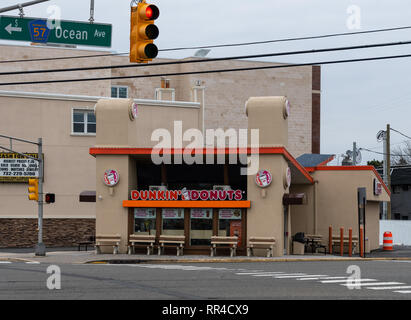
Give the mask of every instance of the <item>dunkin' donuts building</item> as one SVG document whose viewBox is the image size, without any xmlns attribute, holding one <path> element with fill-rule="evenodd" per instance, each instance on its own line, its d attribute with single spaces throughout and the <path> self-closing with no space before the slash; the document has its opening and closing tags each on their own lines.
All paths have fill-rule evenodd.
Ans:
<svg viewBox="0 0 411 320">
<path fill-rule="evenodd" d="M 138 105 L 130 99 L 104 99 L 99 101 L 95 108 L 97 126 L 96 145 L 90 149 L 90 154 L 96 158 L 96 235 L 121 235 L 120 253 L 127 252 L 128 242 L 131 234 L 170 235 L 185 235 L 185 254 L 210 254 L 210 240 L 213 235 L 238 236 L 239 254 L 244 254 L 250 237 L 274 237 L 276 241 L 274 257 L 292 253 L 292 235 L 301 232 L 323 236 L 324 245 L 328 243 L 328 229 L 331 224 L 335 230 L 352 228 L 354 236 L 358 234 L 357 188 L 366 187 L 366 250 L 373 250 L 379 248 L 379 203 L 390 199 L 389 191 L 374 168 L 369 166 L 326 166 L 334 157 L 330 155 L 305 155 L 297 159 L 287 150 L 288 138 L 288 116 L 291 111 L 286 97 L 258 97 L 247 100 L 246 107 L 248 120 L 247 141 L 244 145 L 245 131 L 238 132 L 236 141 L 229 143 L 227 137 L 219 142 L 227 140 L 226 147 L 221 147 L 204 127 L 203 110 L 189 105 L 147 106 L 142 103 Z M 111 248 L 102 248 L 107 252 L 112 252 Z"/>
</svg>

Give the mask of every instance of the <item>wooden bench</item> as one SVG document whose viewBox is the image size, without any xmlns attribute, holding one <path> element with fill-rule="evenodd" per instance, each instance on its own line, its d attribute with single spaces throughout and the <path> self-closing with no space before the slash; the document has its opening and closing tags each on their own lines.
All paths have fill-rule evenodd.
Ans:
<svg viewBox="0 0 411 320">
<path fill-rule="evenodd" d="M 97 255 L 101 253 L 101 248 L 99 247 L 106 246 L 113 246 L 113 254 L 118 254 L 119 247 L 121 239 L 121 236 L 117 234 L 113 235 L 105 235 L 99 234 L 101 235 L 96 235 L 96 242 L 95 246 L 97 251 Z"/>
<path fill-rule="evenodd" d="M 212 236 L 211 239 L 211 248 L 210 246 L 211 256 L 217 255 L 216 254 L 216 252 L 217 246 L 226 247 L 230 248 L 230 256 L 232 257 L 236 255 L 236 250 L 238 241 L 238 237 L 236 236 L 231 236 L 233 237 L 227 236 Z"/>
<path fill-rule="evenodd" d="M 173 235 L 174 236 L 168 235 L 160 235 L 159 240 L 158 251 L 158 255 L 164 254 L 164 248 L 167 247 L 176 247 L 177 251 L 177 256 L 182 255 L 183 255 L 183 250 L 185 242 L 185 236 L 181 236 Z"/>
<path fill-rule="evenodd" d="M 340 240 L 340 235 L 332 235 L 332 243 L 333 249 L 335 245 L 340 246 L 341 238 Z M 358 245 L 358 238 L 357 236 L 353 236 L 352 239 L 352 254 L 354 254 Z M 349 246 L 349 236 L 344 236 L 343 239 L 343 245 L 345 245 Z"/>
<path fill-rule="evenodd" d="M 155 235 L 147 235 L 131 234 L 129 237 L 128 255 L 129 254 L 135 253 L 135 247 L 138 246 L 142 246 L 147 248 L 147 255 L 149 255 L 154 252 Z"/>
<path fill-rule="evenodd" d="M 249 243 L 247 247 L 247 256 L 249 257 L 254 254 L 253 250 L 254 248 L 258 248 L 267 249 L 267 257 L 272 257 L 273 255 L 273 250 L 276 242 L 274 237 L 250 237 L 249 239 Z"/>
</svg>

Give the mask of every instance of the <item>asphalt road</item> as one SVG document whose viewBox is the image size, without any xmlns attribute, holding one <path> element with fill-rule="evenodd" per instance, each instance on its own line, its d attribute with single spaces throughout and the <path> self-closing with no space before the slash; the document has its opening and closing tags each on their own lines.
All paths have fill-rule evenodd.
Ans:
<svg viewBox="0 0 411 320">
<path fill-rule="evenodd" d="M 52 290 L 47 288 L 47 284 L 55 285 L 55 270 L 46 271 L 50 264 L 31 264 L 20 262 L 0 262 L 0 299 L 89 299 L 96 300 L 115 299 L 158 300 L 194 300 L 223 299 L 236 300 L 296 299 L 384 299 L 411 299 L 411 261 L 356 261 L 354 262 L 298 262 L 250 263 L 203 263 L 181 264 L 151 264 L 118 265 L 94 264 L 82 265 L 64 264 L 58 266 L 61 272 L 61 288 Z M 347 279 L 353 272 L 347 273 L 347 268 L 352 265 L 353 270 L 361 271 L 361 280 L 354 283 L 357 287 L 351 290 L 347 286 Z"/>
</svg>

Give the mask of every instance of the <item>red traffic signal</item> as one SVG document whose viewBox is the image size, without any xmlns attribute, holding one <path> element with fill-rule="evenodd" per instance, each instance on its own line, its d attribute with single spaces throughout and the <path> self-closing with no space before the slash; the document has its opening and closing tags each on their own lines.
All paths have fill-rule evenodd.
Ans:
<svg viewBox="0 0 411 320">
<path fill-rule="evenodd" d="M 45 202 L 48 203 L 54 203 L 55 201 L 55 194 L 53 193 L 49 193 L 45 194 Z"/>
<path fill-rule="evenodd" d="M 140 2 L 139 2 L 137 6 L 131 7 L 131 19 L 130 24 L 131 28 L 130 33 L 130 62 L 147 63 L 158 56 L 158 49 L 154 42 L 154 40 L 158 38 L 159 34 L 159 29 L 154 23 L 159 16 L 160 12 L 157 6 L 151 4 L 147 4 L 145 0 Z"/>
</svg>

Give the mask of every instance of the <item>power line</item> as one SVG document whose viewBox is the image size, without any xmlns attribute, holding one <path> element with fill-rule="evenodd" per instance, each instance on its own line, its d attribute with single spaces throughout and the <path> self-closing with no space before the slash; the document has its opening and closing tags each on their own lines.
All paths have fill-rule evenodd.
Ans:
<svg viewBox="0 0 411 320">
<path fill-rule="evenodd" d="M 411 54 L 402 55 L 388 56 L 365 58 L 341 60 L 325 61 L 312 62 L 308 63 L 289 64 L 270 66 L 266 66 L 242 68 L 222 69 L 198 71 L 152 74 L 126 76 L 106 77 L 75 79 L 47 80 L 24 82 L 16 82 L 0 83 L 0 86 L 16 85 L 35 84 L 64 83 L 71 82 L 99 81 L 108 80 L 115 80 L 135 78 L 146 78 L 168 76 L 176 76 L 200 74 L 219 73 L 233 72 L 246 71 L 270 69 L 274 69 L 296 67 L 319 65 L 337 64 L 357 62 L 374 61 L 390 59 L 406 58 L 411 57 Z"/>
<path fill-rule="evenodd" d="M 106 66 L 86 67 L 55 69 L 29 70 L 27 71 L 17 71 L 1 72 L 0 76 L 7 75 L 33 74 L 42 73 L 70 72 L 79 71 L 104 70 L 110 69 L 125 68 L 150 67 L 181 64 L 196 63 L 204 63 L 222 61 L 232 60 L 251 59 L 272 57 L 294 55 L 308 54 L 352 50 L 366 49 L 380 47 L 385 47 L 401 45 L 407 45 L 411 44 L 411 41 L 406 41 L 402 42 L 377 43 L 373 44 L 342 47 L 305 50 L 283 52 L 277 53 L 273 53 L 250 55 L 203 59 L 188 60 L 180 61 L 182 60 L 167 62 L 160 62 L 148 64 L 138 64 L 112 65 Z"/>
<path fill-rule="evenodd" d="M 405 137 L 411 140 L 411 137 L 408 136 L 404 134 L 399 131 L 392 128 L 389 128 L 393 131 L 396 132 Z"/>
<path fill-rule="evenodd" d="M 411 29 L 411 26 L 404 26 L 400 27 L 397 27 L 381 29 L 376 29 L 364 31 L 354 32 L 338 33 L 312 36 L 289 38 L 270 40 L 252 42 L 240 43 L 225 44 L 213 45 L 199 46 L 185 47 L 175 48 L 159 49 L 159 52 L 186 50 L 198 49 L 217 48 L 225 47 L 244 46 L 264 44 L 272 43 L 285 42 L 306 40 L 326 38 L 343 36 L 365 34 L 383 32 L 395 31 L 402 30 Z M 46 61 L 68 59 L 89 58 L 109 56 L 126 55 L 130 52 L 125 52 L 123 53 L 100 54 L 96 55 L 85 55 L 66 57 L 42 58 L 30 59 L 10 60 L 0 61 L 0 63 L 12 63 L 23 62 Z"/>
<path fill-rule="evenodd" d="M 286 38 L 274 40 L 259 41 L 253 42 L 241 43 L 227 44 L 213 45 L 205 46 L 185 47 L 164 49 L 158 51 L 172 51 L 194 49 L 206 49 L 224 47 L 243 46 L 265 44 L 272 43 L 285 42 L 307 40 L 325 38 L 341 36 L 353 35 L 374 33 L 381 32 L 394 31 L 407 29 L 411 29 L 411 26 L 405 26 L 401 27 L 398 27 L 382 29 L 377 29 L 365 31 L 353 32 L 337 33 L 314 36 L 310 36 L 291 38 Z"/>
<path fill-rule="evenodd" d="M 394 154 L 390 153 L 388 154 L 383 152 L 373 151 L 369 149 L 365 148 L 359 148 L 359 150 L 363 150 L 368 152 L 384 155 L 388 155 L 394 157 L 411 157 L 411 154 L 407 155 L 401 154 Z"/>
</svg>

